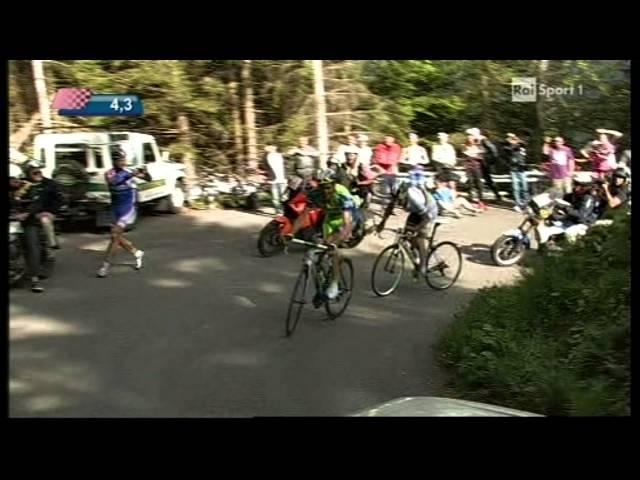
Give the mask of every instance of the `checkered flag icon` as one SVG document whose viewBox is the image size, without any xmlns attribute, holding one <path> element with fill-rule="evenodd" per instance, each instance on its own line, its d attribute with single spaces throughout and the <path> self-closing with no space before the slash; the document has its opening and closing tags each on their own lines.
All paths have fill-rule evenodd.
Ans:
<svg viewBox="0 0 640 480">
<path fill-rule="evenodd" d="M 55 109 L 60 109 L 79 110 L 84 108 L 88 103 L 92 95 L 91 90 L 79 88 L 62 88 L 57 91 L 52 107 Z"/>
</svg>

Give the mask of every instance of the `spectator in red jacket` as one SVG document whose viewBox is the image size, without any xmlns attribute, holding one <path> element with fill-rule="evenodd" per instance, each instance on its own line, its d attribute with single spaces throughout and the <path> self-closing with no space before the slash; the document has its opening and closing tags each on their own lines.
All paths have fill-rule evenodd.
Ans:
<svg viewBox="0 0 640 480">
<path fill-rule="evenodd" d="M 402 154 L 402 147 L 395 142 L 394 136 L 386 135 L 383 143 L 377 145 L 374 150 L 374 162 L 384 174 L 385 178 L 385 184 L 388 191 L 393 188 L 395 181 L 395 177 Z"/>
</svg>

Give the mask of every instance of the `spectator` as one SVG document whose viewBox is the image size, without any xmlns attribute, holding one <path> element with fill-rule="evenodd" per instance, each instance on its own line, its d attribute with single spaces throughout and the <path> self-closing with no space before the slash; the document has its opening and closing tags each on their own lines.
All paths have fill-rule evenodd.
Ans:
<svg viewBox="0 0 640 480">
<path fill-rule="evenodd" d="M 410 145 L 403 150 L 402 155 L 402 161 L 401 165 L 407 166 L 407 171 L 417 165 L 420 165 L 424 167 L 429 163 L 429 158 L 426 149 L 418 144 L 419 139 L 418 135 L 414 133 L 410 133 L 409 136 Z"/>
<path fill-rule="evenodd" d="M 484 198 L 482 178 L 482 163 L 486 151 L 479 138 L 473 133 L 468 133 L 467 140 L 463 149 L 463 154 L 465 158 L 465 169 L 469 184 L 469 197 L 473 202 L 475 192 L 477 206 L 482 209 L 489 208 L 483 203 Z"/>
<path fill-rule="evenodd" d="M 358 158 L 358 153 L 352 152 L 348 152 L 345 170 L 350 182 L 348 186 L 347 186 L 352 194 L 358 195 L 363 201 L 362 206 L 366 208 L 369 204 L 372 193 L 372 186 L 373 180 L 367 167 L 359 163 Z"/>
<path fill-rule="evenodd" d="M 395 184 L 395 177 L 402 153 L 402 147 L 395 142 L 395 138 L 390 135 L 384 136 L 384 142 L 376 146 L 374 150 L 374 161 L 385 176 L 385 185 L 388 192 L 392 191 Z"/>
<path fill-rule="evenodd" d="M 480 130 L 476 128 L 467 129 L 467 134 L 471 135 L 479 139 L 481 145 L 484 151 L 480 164 L 482 178 L 485 184 L 493 193 L 497 202 L 501 202 L 502 200 L 501 196 L 496 186 L 493 181 L 491 174 L 494 167 L 498 160 L 498 153 L 497 149 L 492 142 L 490 142 L 488 138 L 481 134 Z"/>
<path fill-rule="evenodd" d="M 368 144 L 368 138 L 365 134 L 361 134 L 357 136 L 358 146 L 360 150 L 359 155 L 359 163 L 367 168 L 371 167 L 371 161 L 373 157 L 373 152 L 371 148 Z"/>
<path fill-rule="evenodd" d="M 582 153 L 591 161 L 593 170 L 599 178 L 605 178 L 617 168 L 616 151 L 616 147 L 611 141 L 611 137 L 617 139 L 621 137 L 622 133 L 616 131 L 603 129 L 597 129 L 598 139 L 594 140 Z"/>
<path fill-rule="evenodd" d="M 293 156 L 294 158 L 294 166 L 295 174 L 306 180 L 312 177 L 318 168 L 318 164 L 319 154 L 318 150 L 309 144 L 309 137 L 300 137 L 298 146 L 293 148 L 288 151 L 288 155 Z"/>
<path fill-rule="evenodd" d="M 461 218 L 460 207 L 472 213 L 479 213 L 483 210 L 476 208 L 464 198 L 456 196 L 454 191 L 448 186 L 448 180 L 440 176 L 436 177 L 436 189 L 433 196 L 441 210 L 452 214 L 457 218 Z"/>
<path fill-rule="evenodd" d="M 575 166 L 575 158 L 572 149 L 566 146 L 563 138 L 559 136 L 554 138 L 552 143 L 549 142 L 549 137 L 545 138 L 545 142 L 543 146 L 543 154 L 548 155 L 550 176 L 552 183 L 553 189 L 562 194 L 569 194 L 572 190 L 572 179 Z"/>
<path fill-rule="evenodd" d="M 349 188 L 351 184 L 351 180 L 344 166 L 345 162 L 340 161 L 334 157 L 330 157 L 328 164 L 328 169 L 334 171 L 334 176 L 336 183 L 340 184 L 347 188 Z"/>
<path fill-rule="evenodd" d="M 283 156 L 277 151 L 277 147 L 274 145 L 267 145 L 265 148 L 265 152 L 267 153 L 266 160 L 269 170 L 269 177 L 271 184 L 272 202 L 276 212 L 276 214 L 281 214 L 283 210 L 282 200 L 287 188 L 287 183 Z"/>
<path fill-rule="evenodd" d="M 355 152 L 359 153 L 359 147 L 357 144 L 357 139 L 356 135 L 350 134 L 347 137 L 347 144 L 341 144 L 336 151 L 333 157 L 343 164 L 346 160 L 347 154 L 349 152 Z"/>
<path fill-rule="evenodd" d="M 432 153 L 431 157 L 438 173 L 442 178 L 447 180 L 449 188 L 453 190 L 455 195 L 457 188 L 456 182 L 460 179 L 457 174 L 455 174 L 454 169 L 457 163 L 456 152 L 453 146 L 448 143 L 449 134 L 442 132 L 437 134 L 439 142 L 432 147 Z"/>
<path fill-rule="evenodd" d="M 503 148 L 510 171 L 513 191 L 513 196 L 515 203 L 514 211 L 521 213 L 525 209 L 529 200 L 529 190 L 526 171 L 526 151 L 521 140 L 513 133 L 507 134 L 506 142 Z"/>
</svg>

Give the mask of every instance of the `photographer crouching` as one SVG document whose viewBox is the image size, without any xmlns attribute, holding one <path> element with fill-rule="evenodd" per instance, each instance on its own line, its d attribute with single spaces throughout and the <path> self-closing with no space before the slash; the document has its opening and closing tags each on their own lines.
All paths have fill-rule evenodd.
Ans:
<svg viewBox="0 0 640 480">
<path fill-rule="evenodd" d="M 36 162 L 30 162 L 27 166 L 26 174 L 27 182 L 15 193 L 14 205 L 20 204 L 21 213 L 16 217 L 23 223 L 27 264 L 27 274 L 31 280 L 31 290 L 36 293 L 40 293 L 45 290 L 39 281 L 47 276 L 44 263 L 53 261 L 53 257 L 49 249 L 55 249 L 59 248 L 55 234 L 54 222 L 56 214 L 61 205 L 62 201 L 58 187 L 55 181 L 44 177 L 41 166 Z M 47 243 L 46 253 L 41 251 L 41 236 L 44 232 Z"/>
</svg>

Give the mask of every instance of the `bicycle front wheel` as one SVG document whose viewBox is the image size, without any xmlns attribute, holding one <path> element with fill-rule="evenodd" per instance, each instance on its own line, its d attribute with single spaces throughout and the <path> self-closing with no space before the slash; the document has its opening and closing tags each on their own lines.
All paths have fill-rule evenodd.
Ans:
<svg viewBox="0 0 640 480">
<path fill-rule="evenodd" d="M 347 258 L 342 258 L 340 264 L 340 270 L 338 278 L 339 293 L 335 300 L 327 300 L 325 303 L 325 309 L 330 318 L 335 319 L 342 315 L 346 309 L 350 301 L 353 291 L 353 284 L 354 272 L 351 259 Z"/>
<path fill-rule="evenodd" d="M 288 337 L 292 335 L 297 325 L 303 308 L 306 301 L 306 293 L 308 285 L 309 274 L 308 270 L 308 266 L 305 265 L 302 269 L 296 281 L 289 305 L 286 319 L 285 330 L 286 336 Z"/>
<path fill-rule="evenodd" d="M 385 247 L 375 261 L 371 277 L 371 285 L 373 292 L 377 295 L 382 297 L 387 296 L 394 292 L 400 283 L 404 270 L 405 255 L 401 247 L 397 244 Z"/>
<path fill-rule="evenodd" d="M 430 251 L 427 260 L 427 272 L 425 278 L 428 285 L 435 290 L 445 290 L 451 287 L 457 280 L 461 272 L 462 266 L 462 257 L 458 246 L 451 242 L 446 241 L 438 244 Z"/>
</svg>

